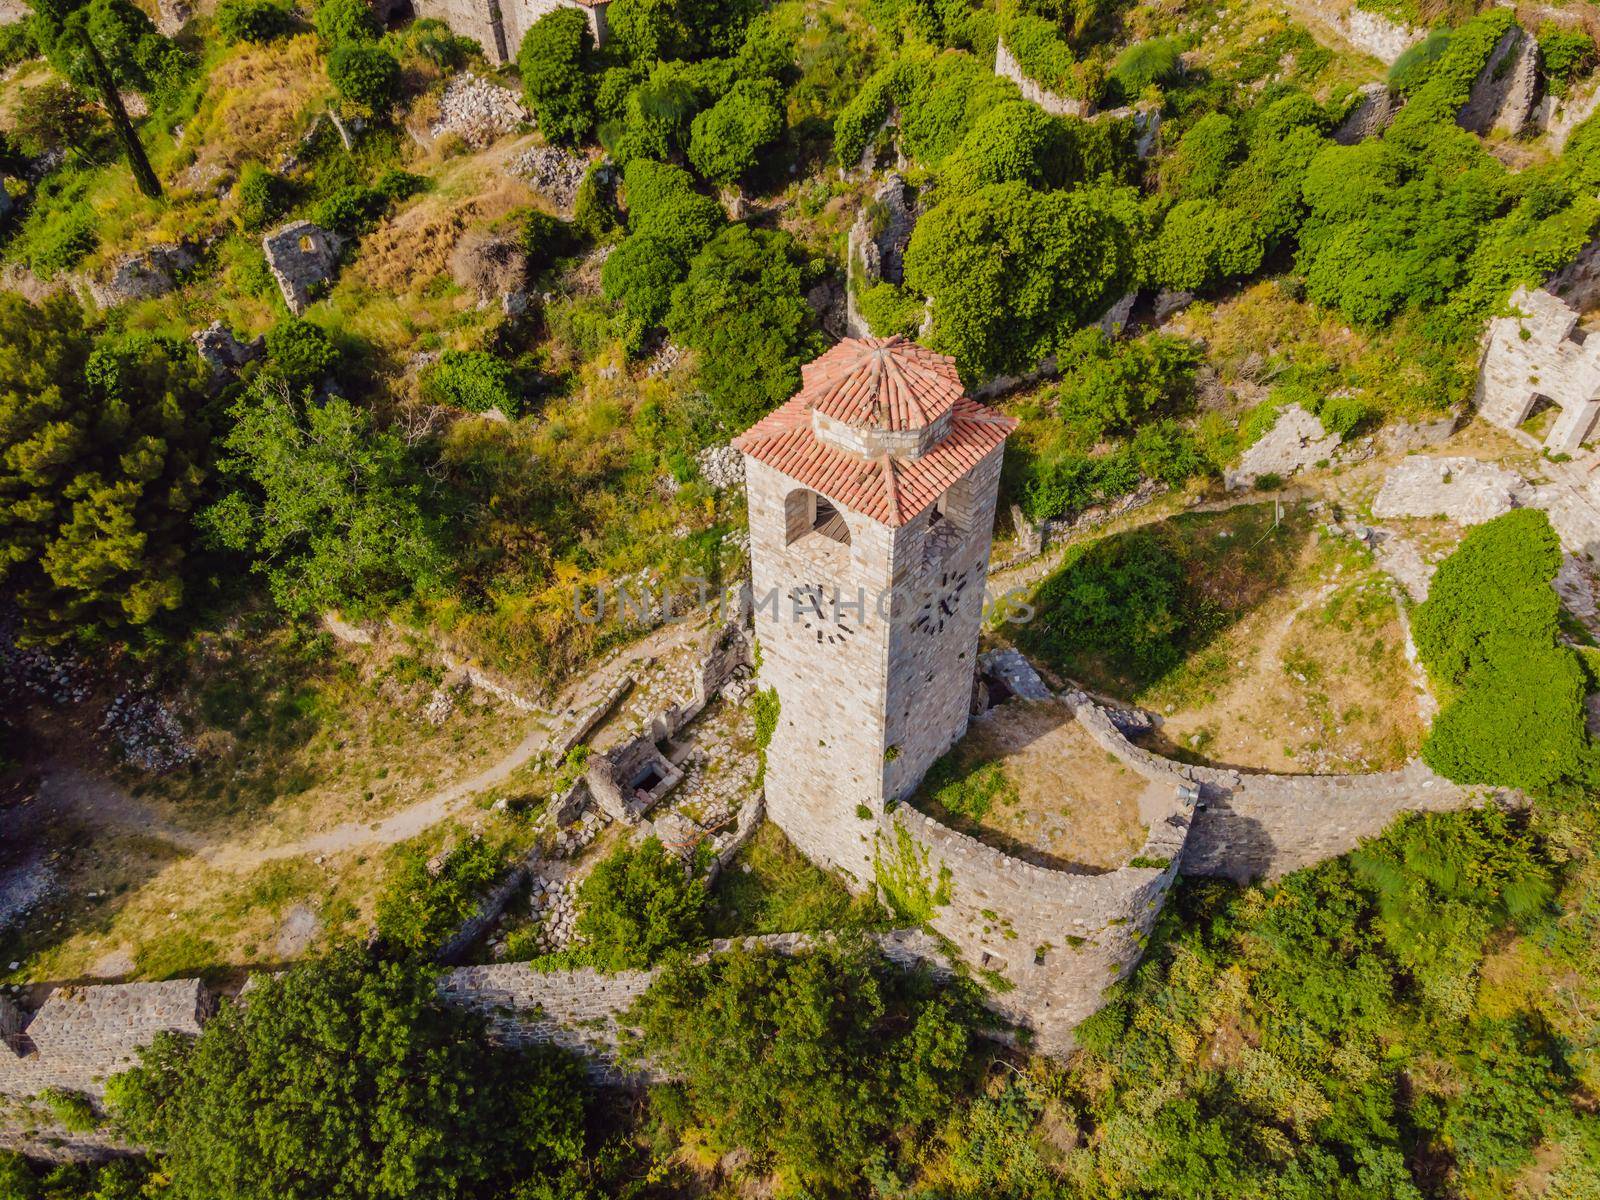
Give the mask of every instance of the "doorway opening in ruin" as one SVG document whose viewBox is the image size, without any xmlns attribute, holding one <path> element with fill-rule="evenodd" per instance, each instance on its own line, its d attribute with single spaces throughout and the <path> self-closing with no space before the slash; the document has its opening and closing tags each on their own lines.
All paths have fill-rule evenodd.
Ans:
<svg viewBox="0 0 1600 1200">
<path fill-rule="evenodd" d="M 1542 441 L 1549 432 L 1552 425 L 1559 415 L 1561 407 L 1549 397 L 1541 394 L 1535 394 L 1518 428 L 1536 438 Z"/>
</svg>

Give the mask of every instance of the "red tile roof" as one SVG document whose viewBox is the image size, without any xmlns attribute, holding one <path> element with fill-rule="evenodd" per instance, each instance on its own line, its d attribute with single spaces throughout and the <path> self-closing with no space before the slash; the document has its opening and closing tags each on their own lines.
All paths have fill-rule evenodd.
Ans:
<svg viewBox="0 0 1600 1200">
<path fill-rule="evenodd" d="M 916 459 L 884 456 L 866 459 L 819 440 L 811 427 L 812 389 L 809 384 L 798 394 L 733 441 L 733 446 L 852 511 L 894 528 L 908 523 L 930 507 L 947 490 L 1015 430 L 1016 422 L 957 392 L 953 399 L 949 432 Z"/>
<path fill-rule="evenodd" d="M 887 338 L 845 339 L 804 367 L 801 393 L 810 407 L 856 428 L 897 431 L 921 429 L 949 411 L 964 393 L 952 358 L 931 351 L 901 336 Z"/>
</svg>

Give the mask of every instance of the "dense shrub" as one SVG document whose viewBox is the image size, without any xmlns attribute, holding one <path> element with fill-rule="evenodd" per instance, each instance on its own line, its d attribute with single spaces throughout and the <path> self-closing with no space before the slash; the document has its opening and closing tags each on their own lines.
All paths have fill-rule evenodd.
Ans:
<svg viewBox="0 0 1600 1200">
<path fill-rule="evenodd" d="M 435 972 L 417 962 L 385 962 L 349 945 L 276 973 L 256 975 L 247 999 L 224 1005 L 195 1042 L 166 1032 L 140 1055 L 140 1066 L 109 1081 L 108 1100 L 130 1137 L 161 1150 L 173 1200 L 283 1200 L 287 1197 L 340 1196 L 361 1200 L 422 1196 L 451 1200 L 502 1194 L 516 1180 L 542 1176 L 576 1160 L 583 1150 L 582 1072 L 562 1051 L 516 1051 L 488 1044 L 482 1018 L 441 1003 Z"/>
<path fill-rule="evenodd" d="M 1114 61 L 1108 76 L 1114 98 L 1130 103 L 1139 99 L 1146 90 L 1153 86 L 1167 84 L 1182 72 L 1181 55 L 1184 48 L 1182 41 L 1174 37 L 1156 37 L 1129 45 Z"/>
<path fill-rule="evenodd" d="M 384 47 L 348 40 L 335 46 L 328 57 L 328 75 L 341 97 L 380 116 L 387 114 L 399 96 L 400 65 L 393 55 Z"/>
<path fill-rule="evenodd" d="M 799 388 L 801 366 L 821 349 L 815 314 L 804 298 L 805 276 L 793 239 L 787 234 L 734 225 L 723 230 L 692 259 L 686 280 L 674 292 L 665 324 L 675 343 L 698 352 L 701 382 L 726 429 L 743 429 Z"/>
<path fill-rule="evenodd" d="M 267 370 L 294 393 L 320 388 L 336 370 L 340 357 L 330 337 L 321 327 L 299 318 L 291 318 L 274 326 L 265 336 Z"/>
<path fill-rule="evenodd" d="M 941 203 L 918 222 L 905 257 L 906 286 L 933 299 L 932 347 L 954 355 L 964 378 L 970 381 L 1033 369 L 1078 324 L 1098 315 L 1128 284 L 1133 268 L 1131 223 L 1138 218 L 1130 196 L 1094 187 L 1071 192 L 1038 192 L 1019 182 L 996 185 Z"/>
<path fill-rule="evenodd" d="M 1444 25 L 1430 31 L 1425 38 L 1403 51 L 1391 65 L 1388 77 L 1389 86 L 1400 92 L 1408 93 L 1417 89 L 1426 79 L 1449 46 L 1453 31 Z"/>
<path fill-rule="evenodd" d="M 1100 99 L 1100 84 L 1092 63 L 1075 63 L 1070 48 L 1061 37 L 1058 27 L 1048 20 L 1025 14 L 1016 14 L 1005 22 L 1001 30 L 1001 38 L 1026 77 L 1053 93 L 1094 103 Z"/>
<path fill-rule="evenodd" d="M 1428 598 L 1416 611 L 1413 627 L 1419 654 L 1446 701 L 1423 748 L 1424 759 L 1439 772 L 1459 782 L 1504 784 L 1539 792 L 1580 781 L 1593 772 L 1593 756 L 1585 730 L 1584 696 L 1587 688 L 1582 668 L 1570 648 L 1557 644 L 1559 602 L 1551 585 L 1560 563 L 1560 545 L 1546 515 L 1538 509 L 1518 509 L 1473 529 L 1435 574 Z"/>
<path fill-rule="evenodd" d="M 656 1108 L 662 1119 L 707 1130 L 714 1145 L 751 1151 L 761 1170 L 777 1169 L 817 1194 L 854 1192 L 860 1174 L 896 1138 L 914 1143 L 927 1123 L 947 1110 L 973 1070 L 972 1026 L 977 1014 L 972 994 L 964 984 L 942 991 L 923 975 L 906 975 L 861 947 L 829 945 L 798 956 L 739 949 L 704 962 L 669 964 L 630 1015 L 643 1031 L 643 1050 L 677 1082 L 658 1097 Z"/>
<path fill-rule="evenodd" d="M 676 855 L 666 850 L 658 838 L 652 836 L 637 844 L 624 844 L 595 866 L 579 887 L 577 931 L 585 940 L 584 955 L 606 970 L 640 969 L 651 966 L 673 952 L 696 946 L 703 938 L 708 899 L 704 881 Z"/>
<path fill-rule="evenodd" d="M 1171 410 L 1187 396 L 1203 354 L 1201 346 L 1184 338 L 1154 333 L 1135 339 L 1113 340 L 1095 328 L 1078 333 L 1065 343 L 1060 357 L 1064 367 L 1059 384 L 1046 397 L 1077 445 L 1092 446 L 1111 434 L 1126 434 L 1150 415 Z"/>
<path fill-rule="evenodd" d="M 1391 136 L 1349 147 L 1329 146 L 1316 153 L 1305 175 L 1303 193 L 1308 212 L 1300 233 L 1299 261 L 1309 296 L 1360 323 L 1375 325 L 1405 309 L 1442 306 L 1467 281 L 1467 263 L 1478 241 L 1503 208 L 1506 192 L 1505 170 L 1493 159 L 1480 153 L 1472 136 L 1452 126 L 1430 129 L 1426 145 L 1411 146 Z"/>
<path fill-rule="evenodd" d="M 1492 8 L 1456 27 L 1443 49 L 1429 66 L 1416 72 L 1407 84 L 1408 101 L 1391 126 L 1393 133 L 1403 136 L 1414 132 L 1420 139 L 1429 137 L 1434 126 L 1453 122 L 1457 113 L 1469 97 L 1472 86 L 1495 45 L 1516 20 L 1510 9 Z"/>
<path fill-rule="evenodd" d="M 22 20 L 0 26 L 0 71 L 8 70 L 12 67 L 38 56 L 41 52 L 30 21 Z"/>
<path fill-rule="evenodd" d="M 926 312 L 925 300 L 914 292 L 884 281 L 862 291 L 856 297 L 857 308 L 872 334 L 879 337 L 887 337 L 896 335 L 913 336 L 919 331 Z"/>
<path fill-rule="evenodd" d="M 494 409 L 511 418 L 520 414 L 521 400 L 516 383 L 516 372 L 512 364 L 490 353 L 479 350 L 464 351 L 446 350 L 422 377 L 423 396 L 433 402 L 480 413 Z"/>
<path fill-rule="evenodd" d="M 331 49 L 347 42 L 373 42 L 381 36 L 382 30 L 372 5 L 366 0 L 314 0 L 313 24 L 324 46 Z"/>
<path fill-rule="evenodd" d="M 1032 103 L 1020 100 L 995 106 L 976 121 L 958 146 L 944 161 L 939 180 L 950 194 L 967 193 L 988 185 L 1016 181 L 1038 188 L 1056 188 L 1068 181 L 1073 169 L 1073 136 L 1066 122 L 1052 117 Z"/>
<path fill-rule="evenodd" d="M 425 177 L 398 170 L 389 170 L 372 186 L 349 184 L 336 189 L 318 201 L 309 214 L 313 222 L 351 238 L 358 237 L 370 231 L 389 211 L 392 205 L 425 189 L 429 181 Z"/>
<path fill-rule="evenodd" d="M 295 20 L 292 10 L 277 0 L 225 0 L 217 8 L 214 18 L 217 34 L 224 42 L 230 44 L 242 42 L 265 43 L 293 31 Z"/>
<path fill-rule="evenodd" d="M 241 226 L 248 231 L 258 231 L 267 227 L 287 211 L 293 199 L 293 186 L 288 180 L 258 163 L 250 162 L 243 167 L 234 188 L 235 214 Z"/>
<path fill-rule="evenodd" d="M 517 59 L 526 100 L 547 140 L 557 143 L 577 143 L 593 131 L 595 121 L 592 36 L 584 13 L 576 9 L 558 8 L 535 21 L 524 36 Z"/>
<path fill-rule="evenodd" d="M 477 837 L 468 839 L 434 863 L 423 852 L 408 848 L 397 852 L 375 910 L 377 931 L 391 949 L 428 958 L 475 912 L 485 893 L 507 869 L 504 848 Z"/>
<path fill-rule="evenodd" d="M 252 555 L 254 569 L 266 576 L 275 601 L 288 613 L 307 616 L 332 608 L 359 610 L 436 586 L 443 563 L 438 527 L 419 505 L 422 489 L 403 440 L 395 432 L 373 430 L 370 416 L 338 397 L 302 408 L 282 389 L 263 385 L 241 396 L 231 413 L 235 423 L 223 442 L 225 453 L 218 467 L 235 488 L 201 514 L 201 526 L 219 547 Z"/>
<path fill-rule="evenodd" d="M 687 257 L 692 255 L 725 225 L 725 217 L 717 201 L 695 191 L 692 177 L 681 168 L 645 159 L 634 159 L 627 164 L 623 181 L 629 231 L 636 236 L 652 237 L 670 244 Z"/>
<path fill-rule="evenodd" d="M 1186 652 L 1185 639 L 1207 621 L 1204 606 L 1191 591 L 1183 563 L 1154 532 L 1140 530 L 1127 535 L 1098 541 L 1074 556 L 1041 586 L 1034 601 L 1040 614 L 1026 630 L 1027 641 L 1044 653 L 1063 659 L 1086 653 L 1104 657 L 1125 673 L 1144 682 L 1158 678 L 1181 662 Z"/>
<path fill-rule="evenodd" d="M 560 258 L 572 252 L 577 246 L 577 221 L 569 223 L 538 209 L 531 209 L 523 216 L 519 240 L 532 274 L 549 268 Z"/>
<path fill-rule="evenodd" d="M 760 151 L 777 139 L 783 131 L 781 92 L 777 84 L 769 80 L 745 80 L 738 83 L 721 99 L 693 119 L 688 150 L 688 159 L 703 177 L 718 182 L 731 182 L 754 165 Z"/>
<path fill-rule="evenodd" d="M 1595 42 L 1588 32 L 1582 28 L 1566 28 L 1549 20 L 1540 25 L 1537 39 L 1543 67 L 1551 92 L 1558 96 L 1565 95 L 1572 82 L 1593 68 L 1597 57 Z"/>
<path fill-rule="evenodd" d="M 674 287 L 683 279 L 687 269 L 687 260 L 677 246 L 650 235 L 634 235 L 622 242 L 607 259 L 602 269 L 602 287 L 605 298 L 621 305 L 628 325 L 625 340 L 631 349 L 637 349 L 646 333 L 664 321 Z"/>
</svg>

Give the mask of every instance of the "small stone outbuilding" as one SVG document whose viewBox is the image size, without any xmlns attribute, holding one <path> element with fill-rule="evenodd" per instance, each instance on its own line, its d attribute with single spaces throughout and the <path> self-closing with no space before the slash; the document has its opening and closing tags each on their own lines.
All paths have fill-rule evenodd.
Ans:
<svg viewBox="0 0 1600 1200">
<path fill-rule="evenodd" d="M 1600 339 L 1580 327 L 1581 311 L 1551 291 L 1519 289 L 1509 301 L 1514 315 L 1492 319 L 1488 325 L 1475 398 L 1479 412 L 1486 421 L 1513 430 L 1529 419 L 1542 401 L 1561 409 L 1544 442 L 1551 452 L 1574 452 L 1591 435 L 1600 412 Z"/>
<path fill-rule="evenodd" d="M 653 738 L 647 732 L 626 743 L 591 758 L 585 777 L 591 794 L 599 807 L 609 818 L 634 825 L 683 779 L 683 773 L 662 754 Z"/>
<path fill-rule="evenodd" d="M 264 236 L 262 246 L 269 268 L 291 313 L 300 316 L 320 294 L 336 273 L 343 241 L 339 235 L 303 220 L 290 223 Z"/>
</svg>

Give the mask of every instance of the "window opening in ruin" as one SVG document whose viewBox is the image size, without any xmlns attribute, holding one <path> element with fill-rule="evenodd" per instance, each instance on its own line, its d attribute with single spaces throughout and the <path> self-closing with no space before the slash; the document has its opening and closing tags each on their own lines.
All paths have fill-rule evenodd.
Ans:
<svg viewBox="0 0 1600 1200">
<path fill-rule="evenodd" d="M 299 247 L 302 252 L 311 253 L 314 249 L 314 245 L 313 240 L 310 235 L 302 234 L 299 240 Z"/>
<path fill-rule="evenodd" d="M 825 498 L 819 495 L 815 501 L 815 511 L 812 524 L 813 531 L 843 545 L 850 545 L 850 537 L 848 527 L 835 506 Z"/>
</svg>

